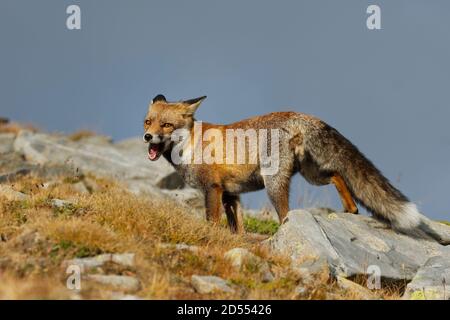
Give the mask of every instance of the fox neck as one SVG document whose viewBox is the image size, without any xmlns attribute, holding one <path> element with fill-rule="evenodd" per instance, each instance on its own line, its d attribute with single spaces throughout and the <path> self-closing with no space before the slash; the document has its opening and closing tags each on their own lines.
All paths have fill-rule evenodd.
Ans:
<svg viewBox="0 0 450 320">
<path fill-rule="evenodd" d="M 163 153 L 163 157 L 173 166 L 175 166 L 174 162 L 173 164 L 172 158 L 171 156 L 174 143 L 172 142 L 168 148 Z"/>
<path fill-rule="evenodd" d="M 189 130 L 189 136 L 187 142 L 186 140 L 182 140 L 177 142 L 172 141 L 165 151 L 163 152 L 163 156 L 170 164 L 176 168 L 178 166 L 173 162 L 172 157 L 172 153 L 173 149 L 176 145 L 189 143 L 189 144 L 193 141 L 191 140 L 194 135 L 194 120 L 191 125 L 190 125 L 185 129 Z M 180 152 L 182 157 L 183 151 L 186 149 L 183 147 Z"/>
</svg>

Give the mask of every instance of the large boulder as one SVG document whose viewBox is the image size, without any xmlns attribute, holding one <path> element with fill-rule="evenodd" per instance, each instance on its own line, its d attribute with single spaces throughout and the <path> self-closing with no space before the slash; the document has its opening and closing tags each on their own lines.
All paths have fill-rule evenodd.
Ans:
<svg viewBox="0 0 450 320">
<path fill-rule="evenodd" d="M 436 256 L 429 258 L 425 264 L 421 267 L 419 269 L 417 273 L 409 284 L 407 285 L 405 293 L 403 297 L 404 299 L 419 300 L 450 300 L 450 256 Z"/>
<path fill-rule="evenodd" d="M 431 257 L 442 256 L 448 265 L 450 261 L 450 247 L 443 246 L 430 239 L 417 238 L 397 233 L 383 223 L 367 216 L 333 212 L 327 209 L 312 209 L 308 210 L 296 210 L 289 213 L 287 221 L 281 226 L 279 230 L 268 242 L 273 250 L 287 254 L 291 257 L 294 266 L 299 266 L 308 258 L 320 258 L 326 260 L 333 276 L 348 277 L 363 276 L 379 272 L 382 280 L 392 280 L 409 281 L 413 279 L 417 272 Z M 450 229 L 442 225 L 440 227 Z"/>
<path fill-rule="evenodd" d="M 121 181 L 127 180 L 152 179 L 148 182 L 156 183 L 172 171 L 168 164 L 145 161 L 145 146 L 138 152 L 127 152 L 108 143 L 103 144 L 72 141 L 63 135 L 34 134 L 23 130 L 17 137 L 14 143 L 15 151 L 23 154 L 28 161 L 42 165 L 57 165 L 66 164 L 79 169 L 86 173 L 90 172 L 102 176 L 114 178 Z"/>
</svg>

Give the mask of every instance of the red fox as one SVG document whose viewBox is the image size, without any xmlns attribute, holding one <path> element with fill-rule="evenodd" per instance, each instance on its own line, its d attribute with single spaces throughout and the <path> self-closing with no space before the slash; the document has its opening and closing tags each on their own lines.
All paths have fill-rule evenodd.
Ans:
<svg viewBox="0 0 450 320">
<path fill-rule="evenodd" d="M 291 177 L 298 172 L 310 183 L 314 185 L 334 184 L 341 199 L 345 211 L 354 214 L 359 213 L 355 201 L 364 207 L 376 217 L 389 222 L 394 229 L 406 233 L 414 233 L 414 230 L 421 230 L 440 242 L 444 242 L 441 237 L 427 227 L 428 219 L 419 213 L 416 205 L 412 203 L 384 177 L 378 169 L 348 140 L 335 129 L 318 118 L 301 113 L 291 112 L 276 112 L 225 125 L 202 123 L 201 135 L 212 129 L 224 135 L 230 130 L 278 130 L 278 140 L 275 144 L 279 151 L 278 170 L 272 175 L 262 175 L 261 158 L 257 157 L 253 163 L 229 163 L 223 159 L 229 151 L 215 150 L 211 155 L 221 158 L 214 163 L 182 163 L 174 161 L 173 152 L 176 148 L 182 154 L 191 152 L 201 144 L 202 139 L 195 139 L 195 112 L 206 96 L 178 102 L 168 102 L 163 95 L 157 95 L 150 104 L 144 123 L 144 141 L 149 144 L 148 156 L 151 161 L 155 161 L 162 155 L 169 161 L 188 184 L 201 190 L 205 196 L 206 218 L 214 224 L 219 223 L 222 212 L 225 211 L 230 229 L 238 233 L 243 232 L 243 222 L 239 194 L 265 188 L 282 224 L 289 210 L 289 190 Z M 180 128 L 191 134 L 188 139 L 179 141 L 173 137 Z M 209 147 L 200 145 L 200 153 Z M 233 151 L 240 151 L 233 145 Z M 246 160 L 250 156 L 246 150 Z"/>
</svg>

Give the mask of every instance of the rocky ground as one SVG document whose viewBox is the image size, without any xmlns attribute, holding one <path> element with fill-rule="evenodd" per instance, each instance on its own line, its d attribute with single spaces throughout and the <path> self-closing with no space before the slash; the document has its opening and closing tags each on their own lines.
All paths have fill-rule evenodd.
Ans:
<svg viewBox="0 0 450 320">
<path fill-rule="evenodd" d="M 83 132 L 72 135 L 48 134 L 1 121 L 0 126 L 0 299 L 34 298 L 39 299 L 198 299 L 215 298 L 248 299 L 448 299 L 450 293 L 446 284 L 450 274 L 450 249 L 427 239 L 416 239 L 395 233 L 383 224 L 368 217 L 334 212 L 328 209 L 295 210 L 290 213 L 286 223 L 278 227 L 273 213 L 247 210 L 245 222 L 247 232 L 245 236 L 232 235 L 225 226 L 212 227 L 203 220 L 203 198 L 199 192 L 186 186 L 164 159 L 153 162 L 147 161 L 145 145 L 137 138 L 114 143 L 108 138 Z M 450 227 L 435 225 L 448 233 Z"/>
</svg>

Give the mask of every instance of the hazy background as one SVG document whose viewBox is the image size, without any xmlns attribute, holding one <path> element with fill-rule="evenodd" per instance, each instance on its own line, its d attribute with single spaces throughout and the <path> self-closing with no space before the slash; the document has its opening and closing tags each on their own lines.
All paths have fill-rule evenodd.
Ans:
<svg viewBox="0 0 450 320">
<path fill-rule="evenodd" d="M 225 123 L 276 110 L 294 110 L 317 115 L 335 127 L 357 145 L 387 176 L 431 217 L 450 220 L 450 134 L 448 129 L 450 84 L 450 1 L 415 1 L 411 0 L 381 1 L 344 0 L 276 1 L 246 0 L 134 1 L 94 0 L 78 1 L 44 0 L 36 1 L 0 0 L 0 115 L 22 122 L 31 122 L 46 130 L 69 132 L 82 128 L 95 130 L 119 139 L 142 134 L 142 123 L 148 103 L 155 94 L 162 93 L 172 100 L 209 95 L 197 114 L 199 119 L 210 122 Z M 309 187 L 299 179 L 294 179 L 291 203 L 293 207 L 313 205 L 316 200 L 325 205 L 341 206 L 333 189 Z M 71 4 L 79 4 L 82 11 L 82 31 L 71 31 L 66 28 L 66 7 Z M 382 11 L 382 30 L 371 31 L 366 28 L 366 9 L 369 4 L 379 4 Z M 244 197 L 244 203 L 253 207 L 263 207 L 268 201 L 264 193 L 259 192 Z"/>
</svg>

